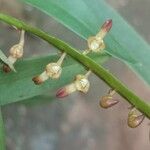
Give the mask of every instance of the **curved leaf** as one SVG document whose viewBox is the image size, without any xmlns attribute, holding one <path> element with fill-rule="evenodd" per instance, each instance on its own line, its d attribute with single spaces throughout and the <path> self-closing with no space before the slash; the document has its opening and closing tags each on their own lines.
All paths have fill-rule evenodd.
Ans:
<svg viewBox="0 0 150 150">
<path fill-rule="evenodd" d="M 105 3 L 104 0 L 73 0 L 75 1 L 67 0 L 43 0 L 29 0 L 22 0 L 36 7 L 44 12 L 49 15 L 54 17 L 57 20 L 73 31 L 80 36 L 85 39 L 92 35 L 95 35 L 99 30 L 100 26 L 106 19 L 111 18 L 113 21 L 113 27 L 109 34 L 105 39 L 107 51 L 109 53 L 113 56 L 118 58 L 129 65 L 132 68 L 150 85 L 150 75 L 149 77 L 150 71 L 149 67 L 150 65 L 150 47 L 134 30 L 118 13 Z"/>
</svg>

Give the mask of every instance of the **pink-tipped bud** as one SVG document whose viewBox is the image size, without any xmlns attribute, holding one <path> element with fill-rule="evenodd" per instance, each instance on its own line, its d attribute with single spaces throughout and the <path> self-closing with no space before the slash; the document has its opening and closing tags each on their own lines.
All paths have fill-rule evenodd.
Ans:
<svg viewBox="0 0 150 150">
<path fill-rule="evenodd" d="M 112 19 L 108 19 L 110 20 L 104 21 L 106 22 L 102 25 L 101 30 L 105 30 L 105 32 L 109 32 L 112 27 Z"/>
<path fill-rule="evenodd" d="M 74 83 L 70 83 L 72 84 L 67 85 L 64 87 L 58 90 L 56 94 L 56 97 L 61 98 L 65 97 L 72 93 L 76 91 L 77 89 Z"/>
<path fill-rule="evenodd" d="M 89 37 L 88 40 L 88 48 L 90 48 L 83 53 L 84 54 L 86 54 L 90 52 L 91 51 L 95 52 L 99 52 L 104 49 L 105 49 L 105 45 L 103 40 L 107 33 L 108 33 L 112 26 L 112 20 L 110 19 L 106 21 L 105 22 L 102 26 L 100 30 L 97 34 L 96 36 Z"/>
<path fill-rule="evenodd" d="M 106 109 L 111 107 L 115 105 L 120 101 L 117 100 L 112 98 L 112 96 L 106 95 L 107 96 L 103 96 L 100 101 L 99 104 L 101 107 Z"/>
<path fill-rule="evenodd" d="M 63 53 L 61 57 L 57 62 L 58 63 L 53 62 L 48 64 L 45 69 L 45 71 L 38 76 L 35 77 L 31 80 L 33 80 L 36 85 L 37 83 L 37 85 L 42 83 L 46 81 L 47 80 L 49 79 L 47 78 L 57 79 L 59 78 L 62 72 L 62 69 L 61 64 L 62 64 L 64 59 L 66 55 L 66 53 Z"/>
<path fill-rule="evenodd" d="M 68 96 L 68 94 L 66 90 L 66 88 L 62 88 L 58 90 L 56 94 L 56 97 L 61 98 Z"/>
<path fill-rule="evenodd" d="M 144 115 L 139 115 L 141 116 L 136 116 L 128 118 L 128 126 L 132 128 L 135 128 L 139 126 L 143 121 L 145 117 Z"/>
<path fill-rule="evenodd" d="M 129 112 L 128 117 L 127 123 L 129 127 L 134 128 L 138 127 L 143 121 L 145 117 L 143 114 L 139 115 L 138 113 L 140 113 L 134 108 Z"/>
<path fill-rule="evenodd" d="M 103 39 L 110 30 L 112 27 L 112 20 L 111 19 L 106 21 L 105 22 L 102 26 L 100 31 L 99 32 L 96 36 L 96 38 L 99 42 L 103 40 Z"/>
<path fill-rule="evenodd" d="M 64 87 L 58 90 L 56 94 L 56 97 L 61 98 L 65 97 L 72 93 L 76 91 L 81 91 L 79 92 L 87 93 L 89 89 L 90 84 L 87 78 L 91 72 L 92 71 L 88 71 L 86 75 L 82 75 L 80 74 L 76 75 L 74 82 L 68 85 L 67 85 Z"/>
</svg>

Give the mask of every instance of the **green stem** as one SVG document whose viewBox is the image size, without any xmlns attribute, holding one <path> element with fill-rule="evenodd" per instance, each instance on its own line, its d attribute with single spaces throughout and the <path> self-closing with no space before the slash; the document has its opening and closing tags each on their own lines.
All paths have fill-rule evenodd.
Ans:
<svg viewBox="0 0 150 150">
<path fill-rule="evenodd" d="M 135 107 L 149 118 L 150 118 L 150 105 L 144 102 L 144 100 L 143 100 L 136 95 L 130 90 L 120 81 L 114 76 L 110 73 L 104 68 L 91 59 L 89 57 L 82 54 L 74 48 L 62 41 L 56 38 L 51 36 L 39 29 L 26 24 L 25 23 L 14 18 L 3 14 L 0 14 L 0 20 L 1 20 L 10 25 L 17 27 L 18 29 L 22 29 L 28 32 L 32 33 L 58 48 L 60 50 L 65 52 L 73 58 L 75 59 L 93 72 L 100 78 L 104 81 L 113 89 L 114 89 L 132 105 L 135 106 Z"/>
<path fill-rule="evenodd" d="M 5 150 L 5 138 L 4 127 L 2 115 L 1 108 L 0 109 L 0 150 Z"/>
</svg>

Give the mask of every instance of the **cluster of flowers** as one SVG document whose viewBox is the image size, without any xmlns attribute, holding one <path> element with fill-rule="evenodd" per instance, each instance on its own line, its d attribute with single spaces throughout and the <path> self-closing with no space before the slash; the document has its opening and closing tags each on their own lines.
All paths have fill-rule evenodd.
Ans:
<svg viewBox="0 0 150 150">
<path fill-rule="evenodd" d="M 74 81 L 71 83 L 62 88 L 57 91 L 56 96 L 59 98 L 63 98 L 76 91 L 79 91 L 83 93 L 87 93 L 89 91 L 90 83 L 88 79 L 88 78 L 92 71 L 90 70 L 85 74 L 80 74 L 76 75 Z M 95 36 L 89 37 L 87 41 L 88 43 L 88 49 L 86 49 L 82 54 L 86 55 L 90 52 L 101 52 L 105 47 L 104 41 L 103 40 L 107 33 L 108 33 L 112 26 L 112 20 L 107 20 L 102 26 L 100 30 Z M 62 70 L 62 64 L 66 56 L 66 55 L 65 51 L 61 56 L 57 62 L 52 62 L 48 64 L 45 68 L 45 69 L 41 74 L 37 76 L 32 79 L 35 84 L 37 85 L 41 84 L 50 78 L 53 79 L 57 79 L 61 76 Z M 10 50 L 10 55 L 8 58 L 9 62 L 13 64 L 15 63 L 17 59 L 21 58 L 23 56 L 24 38 L 25 33 L 22 29 L 19 43 L 13 46 Z M 139 112 L 136 108 L 132 108 L 129 113 L 127 122 L 129 127 L 134 128 L 140 125 L 144 119 L 144 115 Z M 100 101 L 99 103 L 102 108 L 109 108 L 117 104 L 119 101 L 113 97 L 116 92 L 115 90 L 110 90 L 107 95 L 103 96 Z M 3 66 L 3 70 L 6 72 L 10 72 L 12 70 L 5 63 Z"/>
</svg>

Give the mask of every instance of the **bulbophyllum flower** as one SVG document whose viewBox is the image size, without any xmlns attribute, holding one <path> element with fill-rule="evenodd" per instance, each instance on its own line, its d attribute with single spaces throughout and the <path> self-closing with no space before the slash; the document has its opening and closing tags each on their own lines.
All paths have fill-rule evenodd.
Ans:
<svg viewBox="0 0 150 150">
<path fill-rule="evenodd" d="M 141 115 L 140 113 L 136 108 L 132 108 L 129 113 L 128 116 L 127 123 L 129 127 L 134 128 L 138 127 L 143 121 L 145 117 L 142 113 Z"/>
<path fill-rule="evenodd" d="M 119 102 L 117 99 L 113 98 L 113 95 L 116 93 L 115 90 L 110 90 L 108 94 L 104 96 L 103 95 L 99 103 L 99 104 L 101 107 L 106 109 L 111 107 L 115 105 Z"/>
<path fill-rule="evenodd" d="M 58 79 L 60 76 L 62 72 L 62 68 L 61 66 L 66 55 L 66 53 L 63 53 L 59 60 L 55 63 L 56 62 L 49 63 L 46 67 L 44 72 L 37 76 L 32 79 L 33 80 L 35 84 L 40 84 L 44 82 L 45 81 L 50 78 L 54 79 Z"/>
<path fill-rule="evenodd" d="M 106 21 L 105 22 L 102 26 L 99 32 L 96 36 L 89 37 L 87 41 L 88 41 L 88 49 L 83 52 L 84 55 L 85 53 L 85 55 L 91 51 L 95 52 L 99 52 L 105 48 L 105 45 L 103 40 L 107 33 L 108 33 L 112 26 L 112 21 L 111 19 Z"/>
<path fill-rule="evenodd" d="M 20 39 L 19 43 L 14 45 L 14 46 L 11 47 L 9 51 L 10 55 L 8 58 L 8 61 L 12 64 L 14 64 L 17 60 L 18 59 L 22 57 L 23 56 L 23 52 L 25 39 L 24 40 L 25 32 L 23 29 L 21 32 Z M 4 64 L 3 67 L 3 71 L 6 72 L 10 72 L 11 70 L 8 65 Z"/>
<path fill-rule="evenodd" d="M 91 72 L 92 71 L 88 71 L 87 74 L 84 75 L 80 74 L 76 75 L 75 80 L 74 79 L 73 83 L 70 84 L 65 86 L 65 87 L 62 88 L 57 91 L 56 95 L 58 98 L 62 98 L 67 96 L 72 93 L 76 91 L 79 91 L 83 93 L 87 93 L 89 89 L 90 85 L 90 83 L 88 79 L 88 77 Z"/>
</svg>

